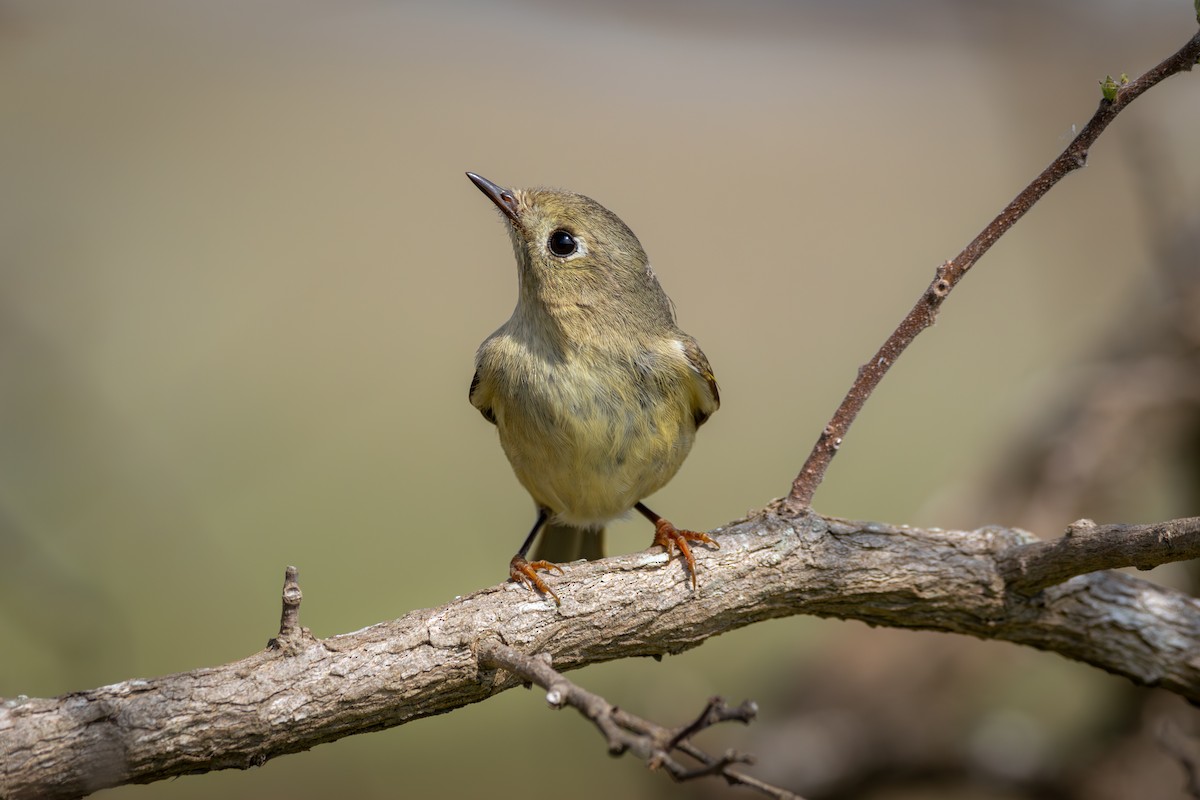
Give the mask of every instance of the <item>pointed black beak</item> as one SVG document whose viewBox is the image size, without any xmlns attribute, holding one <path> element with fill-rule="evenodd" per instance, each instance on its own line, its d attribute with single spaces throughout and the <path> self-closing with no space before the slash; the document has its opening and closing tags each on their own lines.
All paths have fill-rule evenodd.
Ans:
<svg viewBox="0 0 1200 800">
<path fill-rule="evenodd" d="M 519 207 L 515 195 L 509 190 L 499 186 L 476 174 L 468 172 L 466 174 L 470 179 L 514 224 L 519 226 Z"/>
</svg>

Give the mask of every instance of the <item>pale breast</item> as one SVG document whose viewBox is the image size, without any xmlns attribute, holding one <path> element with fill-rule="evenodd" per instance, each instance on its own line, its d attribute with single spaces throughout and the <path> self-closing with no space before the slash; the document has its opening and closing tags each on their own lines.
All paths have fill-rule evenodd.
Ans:
<svg viewBox="0 0 1200 800">
<path fill-rule="evenodd" d="M 588 358 L 584 353 L 560 360 L 518 359 L 508 362 L 509 379 L 496 381 L 490 397 L 503 447 L 519 480 L 539 504 L 554 511 L 562 521 L 580 526 L 599 525 L 628 511 L 635 503 L 668 483 L 691 449 L 695 431 L 686 373 L 663 361 L 663 356 L 645 352 L 625 357 Z"/>
</svg>

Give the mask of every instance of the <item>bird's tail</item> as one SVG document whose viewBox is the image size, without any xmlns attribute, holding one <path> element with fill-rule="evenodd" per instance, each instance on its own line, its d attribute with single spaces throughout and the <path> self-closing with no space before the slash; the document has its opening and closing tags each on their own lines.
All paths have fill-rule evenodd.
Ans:
<svg viewBox="0 0 1200 800">
<path fill-rule="evenodd" d="M 604 557 L 604 529 L 582 529 L 555 522 L 546 523 L 531 559 L 562 563 L 583 559 L 592 560 Z"/>
</svg>

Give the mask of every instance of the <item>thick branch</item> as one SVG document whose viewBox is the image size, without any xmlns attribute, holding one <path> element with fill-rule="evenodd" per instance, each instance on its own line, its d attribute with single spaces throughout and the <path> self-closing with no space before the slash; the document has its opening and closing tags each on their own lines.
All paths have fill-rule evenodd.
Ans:
<svg viewBox="0 0 1200 800">
<path fill-rule="evenodd" d="M 921 332 L 933 324 L 941 305 L 975 263 L 1061 179 L 1085 165 L 1090 147 L 1113 119 L 1140 95 L 1171 75 L 1191 69 L 1200 55 L 1200 35 L 1198 31 L 1181 49 L 1133 82 L 1111 88 L 1116 92 L 1112 100 L 1103 99 L 1092 118 L 1062 153 L 1000 212 L 954 259 L 939 266 L 933 280 L 910 311 L 871 359 L 860 367 L 855 381 L 821 434 L 795 480 L 786 501 L 791 511 L 798 512 L 809 508 L 813 497 L 851 425 L 888 370 Z"/>
<path fill-rule="evenodd" d="M 801 614 L 862 620 L 877 625 L 948 631 L 1036 646 L 1200 701 L 1200 601 L 1118 572 L 1092 573 L 1046 589 L 1034 598 L 1008 591 L 1002 565 L 1010 549 L 1028 545 L 1030 534 L 993 527 L 971 532 L 911 529 L 765 511 L 718 533 L 721 550 L 697 550 L 700 596 L 694 598 L 685 569 L 658 551 L 569 565 L 554 586 L 564 601 L 560 608 L 509 582 L 357 632 L 261 652 L 235 663 L 149 680 L 134 680 L 50 699 L 11 699 L 0 705 L 0 797 L 75 797 L 104 787 L 226 768 L 244 768 L 356 733 L 387 728 L 485 699 L 518 683 L 511 675 L 479 671 L 479 644 L 498 638 L 523 653 L 548 653 L 559 671 L 619 658 L 676 653 L 697 646 L 708 638 L 764 619 Z"/>
<path fill-rule="evenodd" d="M 1000 566 L 1011 590 L 1027 594 L 1033 594 L 1077 575 L 1100 570 L 1127 567 L 1150 569 L 1163 563 L 1200 558 L 1200 516 L 1147 525 L 1112 525 L 1098 526 L 1090 520 L 1080 520 L 1068 527 L 1064 536 L 1054 542 L 1037 542 L 1013 548 L 1004 555 Z"/>
</svg>

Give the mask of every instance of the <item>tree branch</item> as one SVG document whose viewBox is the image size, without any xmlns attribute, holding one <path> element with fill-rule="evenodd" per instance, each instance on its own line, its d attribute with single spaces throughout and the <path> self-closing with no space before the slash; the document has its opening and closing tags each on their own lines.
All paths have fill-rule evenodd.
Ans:
<svg viewBox="0 0 1200 800">
<path fill-rule="evenodd" d="M 871 359 L 860 367 L 855 380 L 833 416 L 823 430 L 796 478 L 785 502 L 795 513 L 809 508 L 816 491 L 856 417 L 889 369 L 921 332 L 933 324 L 941 305 L 975 263 L 1059 181 L 1075 170 L 1085 166 L 1090 147 L 1113 119 L 1140 95 L 1171 75 L 1190 70 L 1200 56 L 1200 35 L 1198 31 L 1181 49 L 1133 82 L 1118 84 L 1109 79 L 1105 86 L 1105 96 L 1091 119 L 1060 155 L 1022 191 L 953 259 L 938 267 L 934 279 L 910 311 Z"/>
<path fill-rule="evenodd" d="M 1200 516 L 1147 525 L 1116 525 L 1097 526 L 1092 520 L 1080 520 L 1070 525 L 1062 538 L 1052 542 L 1037 542 L 1014 548 L 1005 554 L 999 566 L 1006 577 L 1009 589 L 1026 594 L 1033 594 L 1077 575 L 1100 570 L 1133 566 L 1145 570 L 1168 562 L 1200 558 Z"/>
<path fill-rule="evenodd" d="M 554 669 L 548 655 L 534 656 L 526 655 L 496 640 L 481 643 L 479 650 L 481 664 L 487 667 L 502 668 L 530 683 L 536 684 L 547 690 L 546 702 L 555 709 L 569 704 L 593 723 L 605 737 L 611 755 L 620 755 L 630 750 L 654 769 L 663 769 L 678 783 L 709 776 L 721 776 L 731 785 L 745 787 L 779 800 L 802 800 L 797 795 L 731 769 L 735 764 L 753 764 L 752 757 L 731 751 L 720 757 L 710 756 L 691 742 L 691 738 L 706 728 L 725 721 L 751 722 L 757 713 L 757 707 L 748 701 L 735 708 L 728 707 L 721 698 L 711 698 L 703 711 L 694 721 L 679 729 L 672 730 L 634 715 L 570 681 Z M 672 756 L 677 749 L 699 762 L 698 767 L 689 767 Z"/>
<path fill-rule="evenodd" d="M 1033 541 L 1027 532 L 998 528 L 963 531 L 927 530 L 782 513 L 782 503 L 719 531 L 721 550 L 697 552 L 702 592 L 694 598 L 686 571 L 657 551 L 568 565 L 558 584 L 562 609 L 509 582 L 357 632 L 261 652 L 231 664 L 147 680 L 133 680 L 49 699 L 14 698 L 0 704 L 0 797 L 75 797 L 106 787 L 226 768 L 243 768 L 357 733 L 388 728 L 485 699 L 520 682 L 516 677 L 480 668 L 481 644 L 498 639 L 522 653 L 548 653 L 559 671 L 620 658 L 681 653 L 709 638 L 765 619 L 800 614 L 862 620 L 870 624 L 957 632 L 1037 647 L 1200 701 L 1200 601 L 1124 574 L 1105 572 L 1079 576 L 1031 597 L 1006 589 L 1005 557 Z M 1171 547 L 1160 547 L 1163 562 L 1172 559 Z"/>
<path fill-rule="evenodd" d="M 993 527 L 970 532 L 915 529 L 819 517 L 806 510 L 849 426 L 892 363 L 934 318 L 942 302 L 976 261 L 1060 179 L 1086 163 L 1087 150 L 1115 115 L 1150 87 L 1197 62 L 1200 33 L 1175 54 L 1131 84 L 1116 85 L 1078 137 L 959 256 L 943 265 L 913 309 L 859 376 L 820 438 L 785 499 L 720 533 L 721 551 L 696 553 L 704 589 L 694 598 L 686 572 L 657 552 L 571 565 L 556 586 L 564 600 L 560 609 L 508 583 L 350 634 L 317 641 L 298 624 L 299 586 L 289 571 L 279 634 L 267 649 L 239 662 L 148 680 L 133 680 L 49 699 L 12 698 L 0 704 L 0 797 L 73 798 L 102 788 L 218 769 L 248 767 L 348 735 L 391 727 L 481 700 L 518 684 L 518 678 L 481 667 L 480 660 L 502 664 L 498 639 L 514 652 L 545 653 L 560 670 L 618 658 L 675 653 L 697 646 L 708 638 L 764 619 L 800 614 L 862 620 L 871 624 L 962 633 L 1041 648 L 1200 702 L 1200 601 L 1118 572 L 1079 573 L 1099 565 L 1164 563 L 1196 548 L 1194 519 L 1128 530 L 1072 530 L 1074 542 L 1036 543 L 1023 531 Z M 709 762 L 701 771 L 724 770 L 733 758 Z"/>
</svg>

